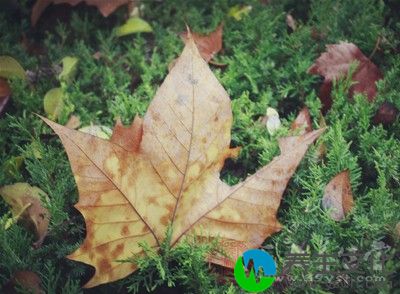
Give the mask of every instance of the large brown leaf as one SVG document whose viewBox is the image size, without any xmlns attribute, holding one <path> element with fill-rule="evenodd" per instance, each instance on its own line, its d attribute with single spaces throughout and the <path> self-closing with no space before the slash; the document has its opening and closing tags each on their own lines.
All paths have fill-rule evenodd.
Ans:
<svg viewBox="0 0 400 294">
<path fill-rule="evenodd" d="M 333 81 L 348 74 L 351 64 L 358 61 L 358 65 L 351 79 L 356 83 L 350 88 L 350 93 L 351 97 L 355 93 L 363 93 L 368 97 L 369 101 L 373 101 L 376 95 L 377 90 L 375 82 L 383 77 L 383 76 L 378 67 L 367 58 L 354 43 L 340 42 L 339 44 L 327 45 L 327 51 L 323 53 L 309 69 L 309 73 L 321 75 L 325 78 L 320 90 L 320 98 L 324 106 L 324 110 L 325 112 L 330 109 L 332 102 L 330 95 Z"/>
<path fill-rule="evenodd" d="M 45 9 L 51 4 L 63 4 L 65 3 L 74 6 L 82 2 L 84 2 L 88 5 L 96 6 L 105 18 L 117 9 L 117 8 L 132 1 L 129 0 L 111 0 L 113 1 L 107 0 L 37 0 L 32 9 L 31 20 L 32 25 L 34 26 Z"/>
<path fill-rule="evenodd" d="M 283 138 L 280 142 L 281 155 L 244 181 L 232 187 L 220 181 L 220 172 L 226 158 L 237 155 L 237 149 L 230 149 L 230 131 L 232 123 L 231 100 L 199 53 L 191 38 L 185 48 L 153 99 L 143 120 L 137 119 L 130 128 L 124 128 L 118 124 L 110 141 L 72 130 L 43 118 L 60 137 L 66 149 L 79 190 L 80 197 L 76 207 L 83 215 L 86 223 L 87 235 L 81 247 L 68 257 L 92 265 L 96 268 L 95 276 L 84 286 L 89 287 L 123 278 L 135 270 L 136 266 L 131 263 L 121 263 L 117 261 L 142 252 L 139 242 L 147 242 L 149 246 L 158 247 L 165 237 L 167 227 L 170 223 L 173 231 L 171 242 L 172 246 L 188 234 L 196 235 L 199 240 L 207 241 L 217 237 L 230 257 L 210 256 L 209 261 L 231 267 L 243 250 L 260 246 L 267 237 L 281 228 L 276 216 L 282 195 L 288 182 L 308 147 L 323 132 L 319 130 L 300 136 Z"/>
</svg>

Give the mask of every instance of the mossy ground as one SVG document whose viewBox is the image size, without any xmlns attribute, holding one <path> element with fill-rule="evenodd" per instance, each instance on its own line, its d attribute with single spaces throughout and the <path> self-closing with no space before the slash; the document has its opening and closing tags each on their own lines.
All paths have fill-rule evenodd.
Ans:
<svg viewBox="0 0 400 294">
<path fill-rule="evenodd" d="M 154 27 L 154 33 L 116 38 L 113 29 L 124 21 L 124 9 L 105 19 L 94 8 L 80 5 L 75 8 L 52 6 L 43 15 L 36 29 L 30 28 L 29 15 L 33 1 L 3 1 L 0 16 L 0 55 L 14 56 L 25 69 L 35 72 L 37 79 L 32 85 L 16 80 L 11 83 L 13 94 L 11 103 L 0 119 L 0 166 L 0 185 L 24 181 L 42 188 L 50 197 L 48 208 L 52 216 L 49 233 L 42 247 L 35 250 L 30 246 L 35 237 L 18 224 L 0 232 L 0 285 L 4 285 L 16 270 L 31 270 L 40 274 L 46 293 L 124 293 L 128 290 L 146 292 L 146 287 L 162 294 L 169 289 L 170 293 L 235 293 L 241 291 L 233 285 L 217 283 L 214 276 L 209 274 L 202 257 L 210 248 L 185 244 L 172 252 L 166 245 L 161 256 L 151 254 L 140 262 L 142 270 L 124 280 L 83 292 L 80 285 L 93 273 L 90 267 L 67 260 L 65 256 L 77 248 L 85 236 L 83 217 L 73 208 L 78 195 L 66 155 L 60 142 L 34 113 L 43 114 L 43 97 L 48 90 L 59 85 L 56 74 L 50 69 L 65 56 L 74 56 L 80 59 L 77 75 L 72 85 L 62 85 L 68 99 L 58 122 L 64 124 L 71 113 L 79 116 L 83 125 L 95 124 L 112 126 L 118 116 L 127 124 L 138 114 L 143 115 L 156 90 L 168 72 L 168 64 L 181 52 L 183 45 L 178 34 L 188 25 L 196 32 L 210 32 L 224 21 L 223 51 L 215 58 L 227 67 L 211 67 L 233 101 L 234 126 L 232 130 L 233 146 L 243 146 L 238 160 L 227 163 L 222 177 L 230 183 L 234 183 L 268 162 L 279 152 L 277 138 L 286 134 L 296 113 L 305 105 L 311 110 L 314 129 L 319 126 L 320 101 L 317 96 L 320 79 L 307 73 L 309 67 L 328 44 L 346 40 L 354 43 L 379 66 L 385 77 L 378 85 L 379 90 L 376 100 L 370 104 L 361 94 L 350 101 L 348 97 L 349 80 L 340 81 L 333 91 L 334 105 L 325 118 L 328 129 L 319 141 L 326 145 L 326 156 L 321 160 L 315 155 L 319 146 L 311 147 L 290 183 L 279 211 L 279 219 L 285 228 L 266 241 L 265 246 L 274 256 L 280 269 L 291 253 L 303 251 L 309 254 L 347 252 L 356 249 L 363 253 L 383 250 L 387 259 L 383 271 L 376 271 L 364 260 L 360 266 L 365 275 L 383 275 L 387 281 L 367 290 L 360 286 L 353 288 L 353 292 L 390 293 L 400 289 L 400 272 L 399 242 L 394 233 L 395 224 L 400 221 L 400 124 L 398 119 L 388 127 L 370 123 L 374 113 L 383 101 L 393 102 L 400 110 L 400 7 L 396 1 L 352 0 L 278 1 L 263 5 L 256 1 L 143 1 L 142 16 Z M 331 178 L 343 169 L 349 169 L 355 204 L 351 214 L 342 222 L 333 222 L 321 208 L 323 189 Z M 276 108 L 281 116 L 284 127 L 272 137 L 258 120 L 270 106 Z M 282 282 L 274 291 L 318 293 L 347 292 L 351 290 L 341 287 L 331 290 L 322 283 L 300 288 L 285 286 Z M 239 21 L 227 16 L 228 9 L 237 4 L 253 5 L 250 14 Z M 44 47 L 46 54 L 36 55 L 28 53 L 21 42 L 22 35 Z M 317 260 L 312 260 L 307 271 L 296 270 L 291 274 L 297 278 L 314 276 L 318 270 Z M 286 26 L 285 17 L 289 11 L 299 23 L 294 33 Z M 0 199 L 0 214 L 5 215 L 10 209 Z M 15 163 L 18 156 L 23 156 L 23 163 L 18 169 Z M 92 57 L 97 50 L 104 56 L 98 60 Z M 339 262 L 332 270 L 343 269 Z M 379 37 L 379 49 L 375 49 Z"/>
</svg>

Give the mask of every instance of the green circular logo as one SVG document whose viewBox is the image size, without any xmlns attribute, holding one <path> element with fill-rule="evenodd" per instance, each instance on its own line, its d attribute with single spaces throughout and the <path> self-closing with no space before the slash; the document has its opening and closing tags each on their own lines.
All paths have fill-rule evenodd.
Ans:
<svg viewBox="0 0 400 294">
<path fill-rule="evenodd" d="M 272 256 L 266 252 L 262 250 L 258 249 L 252 249 L 245 252 L 237 259 L 234 270 L 234 276 L 239 286 L 246 291 L 251 292 L 259 292 L 263 291 L 271 286 L 275 280 L 276 270 L 276 265 L 274 260 Z M 253 267 L 246 274 L 246 269 L 248 269 L 249 263 L 251 259 L 253 263 Z"/>
</svg>

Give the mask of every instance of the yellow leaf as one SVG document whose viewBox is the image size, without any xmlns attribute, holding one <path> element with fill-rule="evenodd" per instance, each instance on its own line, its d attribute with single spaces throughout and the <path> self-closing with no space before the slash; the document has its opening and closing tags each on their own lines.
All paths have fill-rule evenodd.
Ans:
<svg viewBox="0 0 400 294">
<path fill-rule="evenodd" d="M 15 77 L 23 79 L 26 79 L 26 74 L 24 70 L 17 60 L 9 56 L 0 56 L 0 77 L 7 78 L 5 79 L 11 78 L 15 78 Z"/>
<path fill-rule="evenodd" d="M 232 7 L 231 7 L 228 12 L 228 16 L 232 17 L 238 21 L 240 21 L 243 17 L 244 16 L 248 15 L 251 10 L 252 10 L 252 6 L 248 5 L 246 6 L 236 5 Z"/>
<path fill-rule="evenodd" d="M 126 23 L 116 29 L 116 35 L 119 37 L 135 33 L 146 32 L 152 32 L 153 30 L 151 26 L 144 20 L 138 17 L 133 17 L 128 19 Z"/>
<path fill-rule="evenodd" d="M 17 218 L 26 221 L 28 226 L 33 225 L 38 240 L 34 244 L 34 246 L 40 246 L 47 233 L 49 218 L 49 214 L 47 209 L 42 207 L 41 197 L 47 197 L 46 193 L 37 187 L 31 186 L 27 183 L 17 183 L 12 185 L 8 185 L 0 188 L 0 194 L 7 203 L 11 206 L 11 210 L 14 218 Z"/>
<path fill-rule="evenodd" d="M 143 120 L 136 118 L 131 127 L 124 127 L 118 122 L 111 139 L 106 140 L 64 127 L 47 119 L 42 118 L 59 136 L 67 152 L 79 192 L 79 200 L 75 207 L 83 214 L 86 224 L 87 235 L 81 247 L 70 255 L 70 259 L 86 263 L 95 267 L 96 273 L 84 287 L 91 287 L 123 278 L 136 270 L 136 264 L 117 262 L 144 252 L 138 243 L 146 242 L 148 246 L 157 249 L 165 237 L 168 226 L 172 228 L 171 246 L 175 246 L 184 236 L 192 235 L 201 243 L 218 239 L 228 256 L 211 256 L 207 259 L 213 263 L 233 268 L 235 260 L 244 250 L 259 247 L 266 238 L 281 228 L 276 216 L 285 187 L 308 148 L 323 130 L 317 130 L 303 135 L 283 138 L 279 142 L 281 155 L 242 182 L 232 187 L 220 180 L 220 172 L 226 158 L 237 156 L 238 149 L 230 149 L 232 119 L 231 100 L 198 51 L 193 39 L 189 39 L 182 53 L 154 97 Z"/>
<path fill-rule="evenodd" d="M 67 56 L 62 59 L 63 68 L 61 72 L 58 77 L 60 81 L 67 82 L 65 83 L 70 84 L 75 76 L 77 70 L 77 66 L 79 61 L 79 59 L 75 57 L 71 57 Z"/>
<path fill-rule="evenodd" d="M 63 109 L 64 105 L 64 100 L 63 98 L 64 94 L 62 89 L 60 88 L 53 88 L 46 93 L 43 103 L 44 103 L 44 110 L 48 116 L 50 118 L 55 120 L 58 119 Z"/>
</svg>

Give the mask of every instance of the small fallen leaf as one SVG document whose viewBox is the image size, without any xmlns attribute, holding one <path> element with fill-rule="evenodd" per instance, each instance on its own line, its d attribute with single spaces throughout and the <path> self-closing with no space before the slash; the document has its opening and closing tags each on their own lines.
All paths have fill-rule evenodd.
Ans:
<svg viewBox="0 0 400 294">
<path fill-rule="evenodd" d="M 291 129 L 294 130 L 300 129 L 300 130 L 299 134 L 303 134 L 312 131 L 312 125 L 310 113 L 308 108 L 306 107 L 304 107 L 299 113 L 295 120 L 293 121 L 291 125 Z"/>
<path fill-rule="evenodd" d="M 308 70 L 310 74 L 322 75 L 324 77 L 324 81 L 321 87 L 319 96 L 324 106 L 324 112 L 330 109 L 332 102 L 330 95 L 333 81 L 347 75 L 351 64 L 357 61 L 358 65 L 351 79 L 356 83 L 350 87 L 350 97 L 355 93 L 363 93 L 368 97 L 369 101 L 373 101 L 375 98 L 377 90 L 375 82 L 383 77 L 383 76 L 378 67 L 369 60 L 354 43 L 340 42 L 339 44 L 327 45 L 327 51 L 320 56 L 312 66 Z"/>
<path fill-rule="evenodd" d="M 47 197 L 46 193 L 37 187 L 31 186 L 27 183 L 15 183 L 17 184 L 3 186 L 0 190 L 0 194 L 6 202 L 10 205 L 13 216 L 20 216 L 20 218 L 29 229 L 33 225 L 37 240 L 33 245 L 36 247 L 40 247 L 47 233 L 49 221 L 49 213 L 47 209 L 42 206 L 41 197 Z"/>
<path fill-rule="evenodd" d="M 206 35 L 190 32 L 185 32 L 180 35 L 185 43 L 189 38 L 189 33 L 194 40 L 194 41 L 201 55 L 206 62 L 210 62 L 210 61 L 222 48 L 223 23 L 216 28 L 216 30 Z"/>
<path fill-rule="evenodd" d="M 26 75 L 24 70 L 17 60 L 9 56 L 0 56 L 0 77 L 6 78 L 7 79 L 16 77 L 22 79 L 26 79 Z"/>
<path fill-rule="evenodd" d="M 327 210 L 330 216 L 333 220 L 340 221 L 344 219 L 346 215 L 350 212 L 353 207 L 353 200 L 351 188 L 350 183 L 349 171 L 345 170 L 335 176 L 328 184 L 325 189 L 324 195 L 322 199 L 322 207 Z"/>
<path fill-rule="evenodd" d="M 95 60 L 98 60 L 102 57 L 102 53 L 99 51 L 97 51 L 92 55 Z"/>
<path fill-rule="evenodd" d="M 65 125 L 65 127 L 72 129 L 77 129 L 81 124 L 80 118 L 79 117 L 75 115 L 71 115 L 71 116 Z"/>
<path fill-rule="evenodd" d="M 58 77 L 59 80 L 68 84 L 70 84 L 75 76 L 77 70 L 77 66 L 79 61 L 79 58 L 67 56 L 62 59 L 62 70 Z"/>
<path fill-rule="evenodd" d="M 280 230 L 277 213 L 283 193 L 291 177 L 310 145 L 319 137 L 323 130 L 317 130 L 301 136 L 284 137 L 279 140 L 280 155 L 242 182 L 234 186 L 230 186 L 220 180 L 220 172 L 226 159 L 237 156 L 239 150 L 230 148 L 232 119 L 231 100 L 200 54 L 193 40 L 189 40 L 177 62 L 160 87 L 150 104 L 142 122 L 138 117 L 130 127 L 124 127 L 118 121 L 110 141 L 67 128 L 47 119 L 42 118 L 59 136 L 67 152 L 79 191 L 79 201 L 75 206 L 85 217 L 87 235 L 81 247 L 67 258 L 93 265 L 96 270 L 95 275 L 84 287 L 90 287 L 124 278 L 137 269 L 137 264 L 117 262 L 137 254 L 144 254 L 140 243 L 145 243 L 156 251 L 164 240 L 168 227 L 172 230 L 170 246 L 174 246 L 187 236 L 192 236 L 198 242 L 219 242 L 227 256 L 212 255 L 206 258 L 212 263 L 233 268 L 236 260 L 244 250 L 259 247 L 268 236 Z"/>
<path fill-rule="evenodd" d="M 236 6 L 231 7 L 228 12 L 228 16 L 233 17 L 235 20 L 240 21 L 244 16 L 248 15 L 251 10 L 252 10 L 252 6 L 250 5 L 244 6 L 238 5 L 234 5 Z"/>
<path fill-rule="evenodd" d="M 44 103 L 44 110 L 48 117 L 54 120 L 58 119 L 64 107 L 64 97 L 63 99 L 64 94 L 62 88 L 53 88 L 46 93 L 43 103 Z"/>
<path fill-rule="evenodd" d="M 0 79 L 0 114 L 3 112 L 9 101 L 11 93 L 11 89 L 8 84 L 8 83 L 5 79 L 1 78 Z"/>
<path fill-rule="evenodd" d="M 93 125 L 89 125 L 91 126 L 86 126 L 79 129 L 79 131 L 90 135 L 98 137 L 104 139 L 108 139 L 110 138 L 112 134 L 112 130 L 109 127 L 105 126 Z"/>
<path fill-rule="evenodd" d="M 288 27 L 294 31 L 297 29 L 297 25 L 295 20 L 291 14 L 287 14 L 286 17 L 286 23 Z"/>
<path fill-rule="evenodd" d="M 70 4 L 71 6 L 75 6 L 80 3 L 84 2 L 88 5 L 96 6 L 105 18 L 109 15 L 122 5 L 125 5 L 131 2 L 131 0 L 114 0 L 110 1 L 104 0 L 37 0 L 34 5 L 32 9 L 31 18 L 31 22 L 33 26 L 35 26 L 39 18 L 45 9 L 51 4 Z"/>
<path fill-rule="evenodd" d="M 116 29 L 116 35 L 119 37 L 124 36 L 135 33 L 148 32 L 152 32 L 153 30 L 149 23 L 142 19 L 138 17 L 132 17 L 127 20 L 127 22 Z"/>
<path fill-rule="evenodd" d="M 268 106 L 266 113 L 266 126 L 268 131 L 270 135 L 272 135 L 281 127 L 281 123 L 278 112 L 273 108 L 269 107 Z"/>
<path fill-rule="evenodd" d="M 390 125 L 390 124 L 394 123 L 399 113 L 399 111 L 394 104 L 393 104 L 389 102 L 384 102 L 379 108 L 373 118 L 373 123 L 376 124 L 382 124 L 386 126 Z"/>
<path fill-rule="evenodd" d="M 35 273 L 31 271 L 18 271 L 13 274 L 13 275 L 10 281 L 5 287 L 5 292 L 8 293 L 20 293 L 20 292 L 16 290 L 21 287 L 28 293 L 40 294 L 44 294 L 45 293 L 41 286 L 41 280 L 39 276 Z"/>
</svg>

